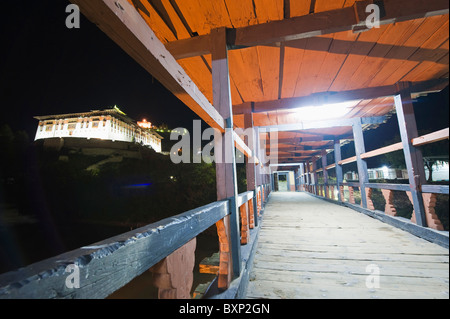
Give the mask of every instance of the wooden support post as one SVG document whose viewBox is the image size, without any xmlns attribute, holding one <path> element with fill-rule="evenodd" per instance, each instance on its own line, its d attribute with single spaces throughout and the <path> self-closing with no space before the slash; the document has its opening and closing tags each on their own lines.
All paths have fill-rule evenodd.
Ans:
<svg viewBox="0 0 450 319">
<path fill-rule="evenodd" d="M 405 159 L 405 163 L 407 168 L 412 201 L 416 217 L 417 224 L 425 227 L 427 226 L 423 199 L 421 193 L 421 185 L 425 184 L 426 180 L 423 160 L 421 151 L 412 145 L 412 140 L 418 137 L 418 134 L 413 105 L 409 87 L 405 85 L 399 85 L 399 89 L 400 93 L 394 97 L 396 110 Z"/>
<path fill-rule="evenodd" d="M 249 218 L 249 228 L 252 229 L 257 226 L 255 218 L 254 209 L 254 198 L 253 198 L 248 201 Z"/>
<path fill-rule="evenodd" d="M 246 130 L 251 129 L 251 136 L 245 135 L 245 142 L 250 149 L 253 153 L 255 158 L 259 156 L 259 152 L 256 141 L 257 136 L 255 130 L 253 123 L 253 115 L 250 108 L 244 115 L 244 127 Z M 251 201 L 252 205 L 256 205 L 256 191 L 257 181 L 256 177 L 257 173 L 257 166 L 255 162 L 246 157 L 246 167 L 247 191 L 253 191 L 253 200 Z M 255 226 L 258 226 L 257 207 L 253 206 L 250 210 L 254 215 L 252 218 L 254 222 Z"/>
<path fill-rule="evenodd" d="M 344 192 L 344 187 L 345 186 L 341 185 L 339 187 L 339 200 L 343 202 L 345 201 Z"/>
<path fill-rule="evenodd" d="M 191 299 L 190 293 L 193 282 L 193 271 L 195 264 L 196 237 L 189 242 L 162 260 L 150 269 L 152 273 L 152 279 L 153 283 L 158 289 L 158 299 Z"/>
<path fill-rule="evenodd" d="M 342 159 L 340 143 L 340 140 L 335 140 L 334 143 L 334 154 L 335 164 L 337 188 L 339 190 L 338 195 L 338 201 L 344 201 L 343 191 L 343 187 L 341 186 L 343 182 L 343 174 L 342 167 L 339 163 Z"/>
<path fill-rule="evenodd" d="M 445 230 L 437 215 L 435 212 L 436 200 L 437 197 L 435 193 L 422 193 L 423 201 L 424 205 L 426 222 L 429 228 L 430 228 L 442 231 Z M 411 219 L 412 223 L 417 223 L 416 214 L 414 209 L 413 211 Z M 409 199 L 412 204 L 413 200 L 411 192 L 406 192 Z"/>
<path fill-rule="evenodd" d="M 310 187 L 310 179 L 309 170 L 310 172 L 309 167 L 310 169 L 309 165 L 309 161 L 306 161 L 305 170 L 306 176 L 305 174 L 306 178 L 306 183 L 307 191 L 310 192 L 311 192 Z"/>
<path fill-rule="evenodd" d="M 326 150 L 322 150 L 322 155 L 321 159 L 322 163 L 322 170 L 323 174 L 325 195 L 324 197 L 327 198 L 329 197 L 328 190 L 328 173 L 326 168 L 327 166 L 327 156 L 326 158 L 327 153 Z"/>
<path fill-rule="evenodd" d="M 352 186 L 348 186 L 349 194 L 349 203 L 354 204 L 355 204 L 354 191 L 353 187 Z"/>
<path fill-rule="evenodd" d="M 368 174 L 367 165 L 366 161 L 361 158 L 361 154 L 365 154 L 365 149 L 363 133 L 362 128 L 362 123 L 359 117 L 352 126 L 353 130 L 354 141 L 355 147 L 355 151 L 357 162 L 359 181 L 361 197 L 361 205 L 363 208 L 367 208 L 367 201 L 365 185 L 368 181 Z"/>
<path fill-rule="evenodd" d="M 226 28 L 211 30 L 212 38 L 212 67 L 213 89 L 213 101 L 214 106 L 226 122 L 226 129 L 224 134 L 220 133 L 215 138 L 216 173 L 217 195 L 218 200 L 229 199 L 230 211 L 230 215 L 217 223 L 217 227 L 221 246 L 220 254 L 219 281 L 219 289 L 224 289 L 228 288 L 232 278 L 240 275 L 241 266 L 240 245 L 239 217 L 237 203 L 237 181 L 235 151 L 235 147 L 233 131 L 233 120 L 228 62 L 228 58 L 226 38 Z"/>
<path fill-rule="evenodd" d="M 242 204 L 239 209 L 240 210 L 241 224 L 241 243 L 242 245 L 246 245 L 248 243 L 249 239 L 249 223 L 248 214 L 247 203 Z"/>
<path fill-rule="evenodd" d="M 317 170 L 317 159 L 315 158 L 313 158 L 312 163 L 312 178 L 314 181 L 312 182 L 313 188 L 312 192 L 317 195 L 318 193 L 318 189 L 317 191 L 318 185 L 318 178 L 316 170 Z"/>
</svg>

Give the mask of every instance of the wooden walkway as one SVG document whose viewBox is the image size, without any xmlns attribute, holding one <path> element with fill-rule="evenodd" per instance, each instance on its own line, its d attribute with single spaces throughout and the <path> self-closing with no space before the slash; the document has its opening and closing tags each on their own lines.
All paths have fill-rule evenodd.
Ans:
<svg viewBox="0 0 450 319">
<path fill-rule="evenodd" d="M 304 193 L 279 192 L 273 193 L 265 209 L 263 221 L 247 291 L 247 298 L 286 298 L 290 299 L 311 298 L 435 298 L 449 298 L 449 258 L 447 249 L 414 236 L 406 232 L 348 208 L 324 201 Z M 377 289 L 377 277 L 379 285 Z"/>
</svg>

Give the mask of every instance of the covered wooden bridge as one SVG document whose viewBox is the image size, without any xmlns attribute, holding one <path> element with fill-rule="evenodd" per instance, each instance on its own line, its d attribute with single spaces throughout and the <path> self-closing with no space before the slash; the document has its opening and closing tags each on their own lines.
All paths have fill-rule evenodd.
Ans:
<svg viewBox="0 0 450 319">
<path fill-rule="evenodd" d="M 326 0 L 72 0 L 85 15 L 169 90 L 225 138 L 215 140 L 217 153 L 232 155 L 225 161 L 216 156 L 217 202 L 117 237 L 0 276 L 0 298 L 104 298 L 150 268 L 162 298 L 190 297 L 195 236 L 216 223 L 220 246 L 216 285 L 218 293 L 205 292 L 205 297 L 251 298 L 320 298 L 325 297 L 448 298 L 448 236 L 434 212 L 436 194 L 449 194 L 448 186 L 427 185 L 420 146 L 449 138 L 449 128 L 423 136 L 418 135 L 412 100 L 423 94 L 442 91 L 448 84 L 449 5 L 447 0 L 383 0 L 379 1 Z M 378 184 L 369 182 L 366 159 L 397 150 L 403 150 L 409 178 L 409 184 Z M 366 150 L 363 133 L 369 129 L 383 130 L 383 124 L 394 112 L 398 119 L 402 142 L 375 150 Z M 272 173 L 281 168 L 294 172 L 296 193 L 270 193 L 274 185 Z M 406 191 L 415 211 L 411 222 L 398 217 L 392 204 L 392 191 Z M 235 148 L 246 155 L 248 193 L 237 194 Z M 359 178 L 357 182 L 343 182 L 342 166 L 356 161 Z M 372 189 L 381 189 L 386 200 L 385 212 L 375 211 L 371 199 Z M 66 286 L 67 268 L 70 264 L 79 268 L 80 287 Z M 341 144 L 354 140 L 355 157 L 341 158 Z M 356 205 L 352 194 L 357 188 L 362 202 Z M 328 180 L 328 170 L 334 170 L 336 179 Z M 333 153 L 333 162 L 326 162 L 328 153 Z"/>
</svg>

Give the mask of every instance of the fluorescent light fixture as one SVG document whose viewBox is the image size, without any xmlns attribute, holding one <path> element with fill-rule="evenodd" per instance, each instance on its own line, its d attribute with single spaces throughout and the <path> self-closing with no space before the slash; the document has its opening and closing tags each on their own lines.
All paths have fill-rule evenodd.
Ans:
<svg viewBox="0 0 450 319">
<path fill-rule="evenodd" d="M 342 118 L 350 112 L 351 108 L 357 105 L 360 101 L 349 101 L 345 102 L 330 104 L 326 104 L 318 106 L 310 106 L 300 107 L 292 110 L 297 117 L 300 122 L 308 121 L 317 121 L 333 119 Z"/>
</svg>

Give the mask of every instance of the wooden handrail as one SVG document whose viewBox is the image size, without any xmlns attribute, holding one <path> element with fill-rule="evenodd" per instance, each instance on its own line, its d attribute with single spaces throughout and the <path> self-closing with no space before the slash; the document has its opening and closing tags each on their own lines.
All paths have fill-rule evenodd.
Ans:
<svg viewBox="0 0 450 319">
<path fill-rule="evenodd" d="M 229 201 L 219 201 L 207 205 L 105 240 L 31 265 L 27 267 L 0 275 L 0 299 L 13 299 L 24 298 L 28 299 L 75 298 L 90 299 L 105 298 L 144 272 L 229 214 Z M 66 272 L 68 266 L 73 266 L 80 270 L 80 287 L 74 288 L 67 287 L 66 281 L 70 273 Z"/>
<path fill-rule="evenodd" d="M 450 138 L 449 137 L 449 128 L 447 128 L 441 130 L 412 139 L 412 144 L 415 146 L 419 146 L 436 142 Z"/>
<path fill-rule="evenodd" d="M 419 146 L 428 144 L 444 140 L 449 138 L 449 128 L 448 128 L 428 134 L 412 139 L 412 144 L 415 146 Z M 361 154 L 361 158 L 365 159 L 377 156 L 396 151 L 403 149 L 403 146 L 401 142 L 380 148 Z M 339 165 L 342 165 L 354 162 L 356 161 L 356 156 L 339 161 Z M 331 168 L 335 166 L 335 164 L 332 164 L 326 167 L 327 169 Z"/>
</svg>

